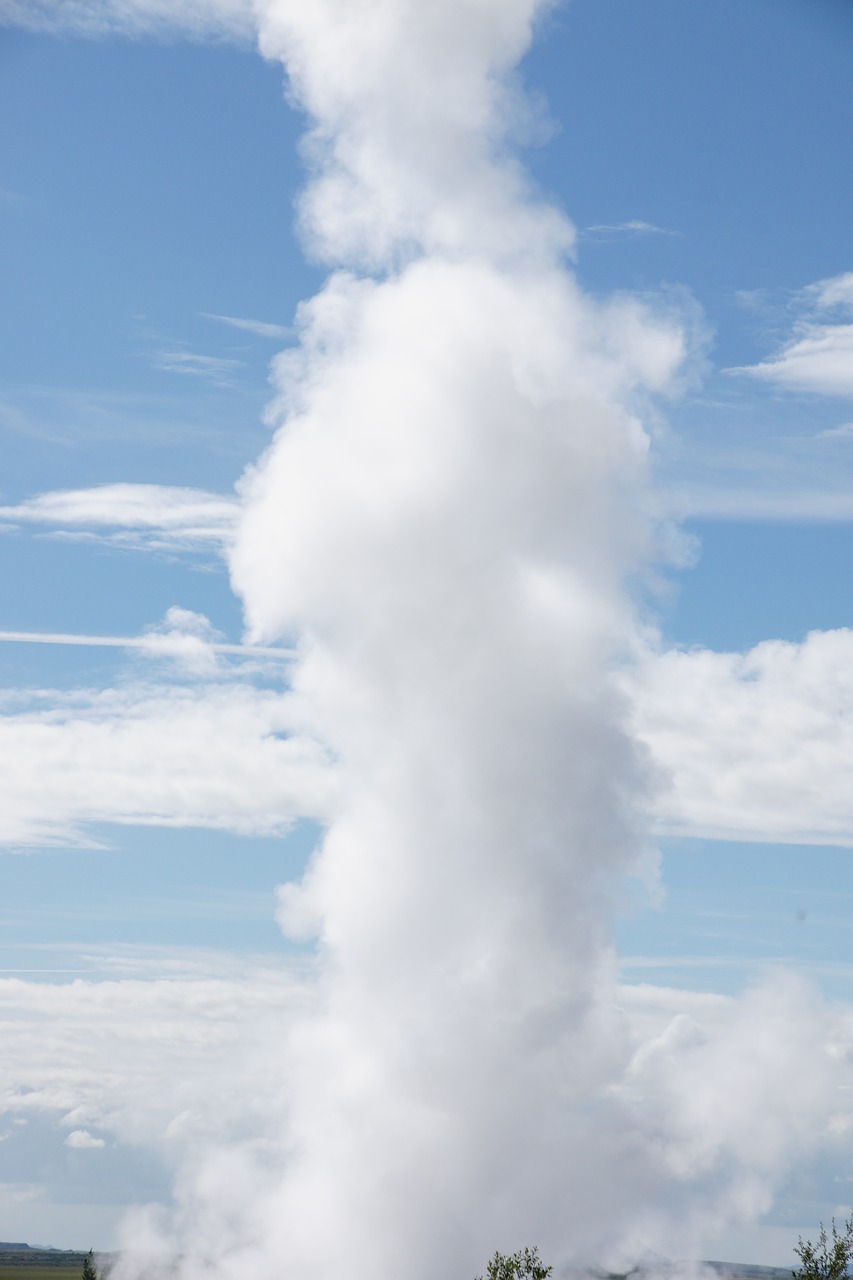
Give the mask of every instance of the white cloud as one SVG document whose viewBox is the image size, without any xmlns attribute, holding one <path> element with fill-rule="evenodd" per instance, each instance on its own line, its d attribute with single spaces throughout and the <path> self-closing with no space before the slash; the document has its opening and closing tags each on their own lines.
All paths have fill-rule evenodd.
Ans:
<svg viewBox="0 0 853 1280">
<path fill-rule="evenodd" d="M 733 839 L 853 843 L 853 789 L 849 765 L 853 755 L 853 631 L 842 629 L 809 634 L 803 642 L 765 641 L 746 653 L 718 653 L 702 649 L 660 653 L 647 661 L 636 697 L 638 731 L 662 772 L 657 818 L 662 831 Z"/>
<path fill-rule="evenodd" d="M 532 112 L 513 79 L 512 69 L 529 45 L 536 20 L 549 5 L 547 0 L 502 0 L 494 4 L 376 4 L 366 18 L 361 8 L 315 0 L 307 19 L 300 0 L 262 0 L 257 5 L 260 52 L 285 64 L 292 93 L 312 120 L 306 149 L 313 175 L 301 204 L 303 229 L 315 250 L 331 262 L 385 269 L 418 251 L 497 257 L 540 253 L 544 259 L 571 248 L 575 234 L 569 221 L 554 208 L 530 198 L 530 184 L 504 142 L 529 128 Z"/>
<path fill-rule="evenodd" d="M 131 683 L 120 688 L 101 690 L 7 692 L 0 700 L 0 843 L 6 846 L 85 844 L 88 823 L 109 822 L 208 827 L 246 833 L 267 834 L 283 831 L 299 816 L 323 816 L 333 801 L 333 775 L 322 750 L 299 732 L 298 714 L 289 696 L 240 684 L 181 686 Z"/>
<path fill-rule="evenodd" d="M 190 352 L 182 348 L 157 350 L 152 356 L 152 362 L 155 367 L 163 371 L 203 378 L 218 386 L 232 386 L 232 379 L 237 370 L 243 366 L 243 362 L 234 358 L 213 356 Z"/>
<path fill-rule="evenodd" d="M 0 519 L 10 524 L 36 524 L 69 532 L 89 530 L 112 539 L 136 539 L 145 545 L 164 548 L 220 548 L 231 540 L 239 513 L 237 497 L 187 488 L 161 485 L 117 483 L 90 488 L 47 492 L 12 506 L 0 507 Z"/>
<path fill-rule="evenodd" d="M 74 32 L 85 36 L 161 34 L 177 33 L 193 37 L 248 41 L 252 36 L 254 28 L 252 0 L 0 0 L 0 24 L 19 27 L 38 32 Z"/>
<path fill-rule="evenodd" d="M 853 322 L 848 318 L 853 310 L 853 273 L 846 273 L 836 277 L 818 282 L 801 291 L 796 303 L 799 313 L 791 336 L 773 358 L 754 365 L 728 370 L 732 373 L 745 373 L 793 390 L 810 392 L 823 395 L 847 397 L 853 395 Z"/>
<path fill-rule="evenodd" d="M 126 636 L 14 631 L 0 630 L 0 643 L 17 643 L 119 648 L 139 651 L 150 657 L 173 659 L 188 671 L 201 675 L 234 676 L 234 664 L 223 667 L 219 660 L 221 655 L 243 659 L 245 664 L 255 666 L 267 659 L 278 663 L 292 659 L 294 651 L 279 647 L 233 644 L 222 641 L 205 616 L 173 605 L 167 612 L 162 623 L 139 636 Z"/>
<path fill-rule="evenodd" d="M 721 480 L 717 485 L 701 481 L 670 491 L 667 497 L 667 507 L 680 519 L 690 516 L 717 519 L 787 521 L 806 520 L 847 522 L 853 520 L 853 492 L 849 487 L 837 488 L 838 475 L 828 477 L 823 487 L 813 483 L 794 485 L 783 476 L 777 487 L 769 484 L 763 486 L 756 480 L 751 484 L 739 476 L 738 483 L 726 484 Z"/>
<path fill-rule="evenodd" d="M 853 438 L 853 422 L 846 422 L 831 428 L 825 429 L 817 433 L 816 438 L 823 439 L 848 439 Z"/>
<path fill-rule="evenodd" d="M 589 226 L 584 229 L 585 234 L 594 234 L 602 236 L 619 235 L 644 235 L 653 234 L 671 236 L 676 236 L 677 232 L 656 225 L 645 221 L 636 219 L 616 224 L 597 224 Z"/>
<path fill-rule="evenodd" d="M 797 336 L 786 344 L 778 356 L 771 360 L 734 372 L 745 372 L 796 390 L 807 391 L 825 395 L 844 396 L 853 395 L 853 324 L 818 324 L 805 322 L 797 327 Z"/>
<path fill-rule="evenodd" d="M 313 997 L 310 986 L 294 969 L 240 963 L 236 957 L 223 958 L 216 973 L 183 974 L 179 956 L 171 961 L 174 970 L 163 977 L 55 983 L 0 978 L 0 1113 L 15 1121 L 45 1113 L 73 1130 L 64 1141 L 74 1148 L 105 1146 L 105 1139 L 89 1136 L 92 1128 L 127 1143 L 153 1147 L 174 1159 L 211 1140 L 259 1138 L 272 1120 L 277 1079 L 276 1045 L 281 1026 Z"/>
<path fill-rule="evenodd" d="M 294 327 L 255 320 L 203 312 L 201 317 L 223 323 L 230 326 L 262 337 L 274 339 L 281 339 L 292 337 L 296 331 Z"/>
<path fill-rule="evenodd" d="M 807 292 L 813 296 L 817 307 L 824 309 L 839 307 L 849 312 L 853 312 L 853 272 L 848 272 L 835 277 L 821 281 L 814 285 L 810 286 Z"/>
<path fill-rule="evenodd" d="M 82 1150 L 102 1149 L 107 1145 L 103 1138 L 93 1136 L 88 1130 L 82 1129 L 75 1129 L 68 1134 L 65 1140 L 65 1145 L 72 1148 Z"/>
</svg>

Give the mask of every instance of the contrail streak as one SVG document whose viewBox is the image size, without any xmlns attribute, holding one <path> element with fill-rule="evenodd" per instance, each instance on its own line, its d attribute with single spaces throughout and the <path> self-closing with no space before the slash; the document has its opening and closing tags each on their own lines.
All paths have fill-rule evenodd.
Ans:
<svg viewBox="0 0 853 1280">
<path fill-rule="evenodd" d="M 0 642 L 26 643 L 94 647 L 110 647 L 155 652 L 168 648 L 170 640 L 193 641 L 214 652 L 247 657 L 267 657 L 289 661 L 295 658 L 297 651 L 276 646 L 257 646 L 205 641 L 197 637 L 180 635 L 125 636 L 91 635 L 68 633 L 49 633 L 5 630 L 0 632 Z"/>
</svg>

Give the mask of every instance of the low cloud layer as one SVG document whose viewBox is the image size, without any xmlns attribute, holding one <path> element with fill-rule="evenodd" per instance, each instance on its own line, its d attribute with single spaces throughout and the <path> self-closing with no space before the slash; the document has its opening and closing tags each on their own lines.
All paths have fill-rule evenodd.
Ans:
<svg viewBox="0 0 853 1280">
<path fill-rule="evenodd" d="M 98 1160 L 104 1150 L 149 1151 L 169 1166 L 182 1168 L 172 1219 L 197 1226 L 200 1188 L 212 1211 L 205 1223 L 209 1247 L 221 1246 L 227 1272 L 239 1266 L 234 1240 L 245 1242 L 247 1223 L 260 1233 L 265 1215 L 274 1212 L 282 1146 L 287 1144 L 288 1088 L 280 1051 L 282 1035 L 302 1021 L 319 996 L 309 971 L 238 962 L 189 957 L 185 973 L 174 955 L 169 973 L 111 980 L 50 983 L 0 978 L 0 1102 L 5 1133 L 27 1124 L 51 1125 L 56 1141 Z M 781 974 L 738 1000 L 647 985 L 612 987 L 611 1055 L 598 1097 L 596 1120 L 576 1127 L 577 1157 L 566 1166 L 555 1159 L 549 1205 L 579 1215 L 579 1240 L 594 1240 L 601 1198 L 611 1196 L 612 1223 L 623 1230 L 617 1258 L 669 1244 L 693 1254 L 722 1218 L 745 1223 L 766 1208 L 793 1155 L 802 1160 L 827 1143 L 843 1161 L 852 1125 L 843 1088 L 853 1033 L 848 1017 L 824 1006 L 808 988 Z M 156 1258 L 170 1210 L 161 1204 L 128 1219 L 126 1240 Z M 510 1245 L 507 1227 L 494 1223 L 494 1243 Z M 791 1123 L 778 1126 L 774 1115 L 787 1105 Z M 117 972 L 129 967 L 132 956 L 116 955 Z M 641 1175 L 647 1182 L 640 1197 L 634 1180 Z M 229 1211 L 213 1217 L 220 1198 Z"/>
<path fill-rule="evenodd" d="M 181 974 L 179 957 L 166 976 L 93 981 L 37 982 L 14 978 L 0 978 L 0 1106 L 8 1124 L 41 1114 L 54 1118 L 60 1141 L 79 1148 L 104 1145 L 103 1134 L 128 1145 L 152 1148 L 174 1160 L 200 1143 L 257 1138 L 263 1133 L 275 1087 L 276 1058 L 275 1039 L 282 1024 L 313 998 L 304 977 L 295 970 L 242 966 L 230 956 L 227 974 Z M 236 1078 L 241 1081 L 241 1089 L 229 1087 Z"/>
</svg>

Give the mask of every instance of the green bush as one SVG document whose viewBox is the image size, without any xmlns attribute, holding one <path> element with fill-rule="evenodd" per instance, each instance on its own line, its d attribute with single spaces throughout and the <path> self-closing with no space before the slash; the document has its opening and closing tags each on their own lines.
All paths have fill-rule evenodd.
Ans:
<svg viewBox="0 0 853 1280">
<path fill-rule="evenodd" d="M 487 1265 L 485 1278 L 481 1276 L 476 1280 L 546 1280 L 553 1270 L 552 1266 L 545 1266 L 540 1260 L 537 1247 L 531 1248 L 526 1247 L 513 1254 L 504 1255 L 496 1251 L 493 1257 Z"/>
<path fill-rule="evenodd" d="M 853 1258 L 853 1217 L 845 1223 L 843 1231 L 838 1231 L 834 1217 L 831 1223 L 831 1237 L 821 1223 L 817 1244 L 800 1238 L 795 1250 L 801 1261 L 801 1266 L 792 1273 L 796 1280 L 839 1280 L 848 1275 L 850 1263 Z"/>
</svg>

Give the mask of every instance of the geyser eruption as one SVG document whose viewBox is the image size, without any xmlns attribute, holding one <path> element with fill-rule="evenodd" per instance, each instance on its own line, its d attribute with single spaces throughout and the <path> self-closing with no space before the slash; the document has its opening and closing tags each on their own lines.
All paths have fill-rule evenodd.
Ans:
<svg viewBox="0 0 853 1280">
<path fill-rule="evenodd" d="M 233 567 L 255 635 L 298 637 L 302 656 L 293 680 L 300 721 L 333 755 L 341 775 L 339 809 L 301 884 L 281 891 L 281 920 L 288 933 L 320 939 L 323 1011 L 296 1029 L 290 1045 L 290 1165 L 282 1201 L 282 1253 L 304 1232 L 305 1267 L 321 1238 L 330 1255 L 317 1274 L 339 1274 L 353 1250 L 384 1275 L 410 1271 L 412 1249 L 431 1272 L 496 1239 L 548 1235 L 566 1191 L 566 1157 L 583 1143 L 576 1103 L 587 1103 L 613 1049 L 600 989 L 609 983 L 608 909 L 619 874 L 637 869 L 642 852 L 633 811 L 643 772 L 626 733 L 612 673 L 633 633 L 622 582 L 644 540 L 638 498 L 646 458 L 642 431 L 615 399 L 631 376 L 582 336 L 596 321 L 554 262 L 450 261 L 429 256 L 380 284 L 338 277 L 304 312 L 304 352 L 281 369 L 290 407 L 286 425 L 245 491 L 248 510 Z M 583 1194 L 603 1195 L 586 1160 Z M 677 352 L 677 342 L 661 333 L 659 346 Z"/>
<path fill-rule="evenodd" d="M 277 359 L 274 443 L 243 483 L 244 515 L 231 566 L 253 639 L 296 643 L 293 721 L 323 746 L 338 773 L 337 808 L 301 882 L 281 890 L 280 920 L 287 933 L 318 944 L 317 1002 L 283 1033 L 281 1117 L 272 1164 L 221 1151 L 183 1192 L 175 1229 L 190 1274 L 203 1254 L 226 1276 L 391 1280 L 474 1275 L 493 1249 L 537 1242 L 548 1259 L 608 1262 L 659 1242 L 663 1188 L 708 1176 L 703 1214 L 764 1206 L 770 1170 L 787 1152 L 776 1131 L 742 1150 L 734 1108 L 753 1104 L 765 1087 L 759 1070 L 738 1092 L 703 1077 L 703 1035 L 683 1023 L 637 1058 L 615 996 L 610 921 L 624 875 L 642 873 L 648 854 L 640 814 L 650 782 L 630 733 L 617 675 L 640 643 L 629 586 L 651 555 L 644 397 L 667 389 L 686 353 L 677 321 L 623 297 L 602 305 L 582 295 L 565 265 L 572 226 L 528 189 L 507 142 L 530 122 L 512 73 L 546 4 L 533 0 L 274 0 L 256 4 L 262 52 L 284 63 L 293 97 L 312 119 L 305 152 L 313 173 L 300 212 L 307 243 L 334 268 L 324 290 L 300 309 L 301 345 Z M 688 1235 L 695 1218 L 677 1189 L 669 1204 Z M 692 1112 L 682 1084 L 702 1078 L 702 1106 Z"/>
<path fill-rule="evenodd" d="M 493 1244 L 532 1238 L 563 1249 L 606 1192 L 609 1161 L 597 1169 L 584 1112 L 611 1071 L 619 1038 L 610 1015 L 609 907 L 619 874 L 637 869 L 642 853 L 633 806 L 643 778 L 611 675 L 631 644 L 632 619 L 623 584 L 644 553 L 645 433 L 627 407 L 640 388 L 664 386 L 682 355 L 679 333 L 626 303 L 600 309 L 582 298 L 561 263 L 572 229 L 555 211 L 532 200 L 500 146 L 517 104 L 504 75 L 526 46 L 537 5 L 529 3 L 413 3 L 273 5 L 261 21 L 261 48 L 286 62 L 294 92 L 317 120 L 308 151 L 320 169 L 302 207 L 308 235 L 330 259 L 372 265 L 378 279 L 339 272 L 301 313 L 302 347 L 278 362 L 277 441 L 244 485 L 245 515 L 232 570 L 255 639 L 296 638 L 302 655 L 293 680 L 302 724 L 332 752 L 341 774 L 340 807 L 302 883 L 281 892 L 281 921 L 287 932 L 320 940 L 321 1010 L 294 1029 L 288 1048 L 288 1167 L 280 1187 L 271 1256 L 291 1261 L 294 1276 L 450 1274 L 475 1264 Z"/>
</svg>

